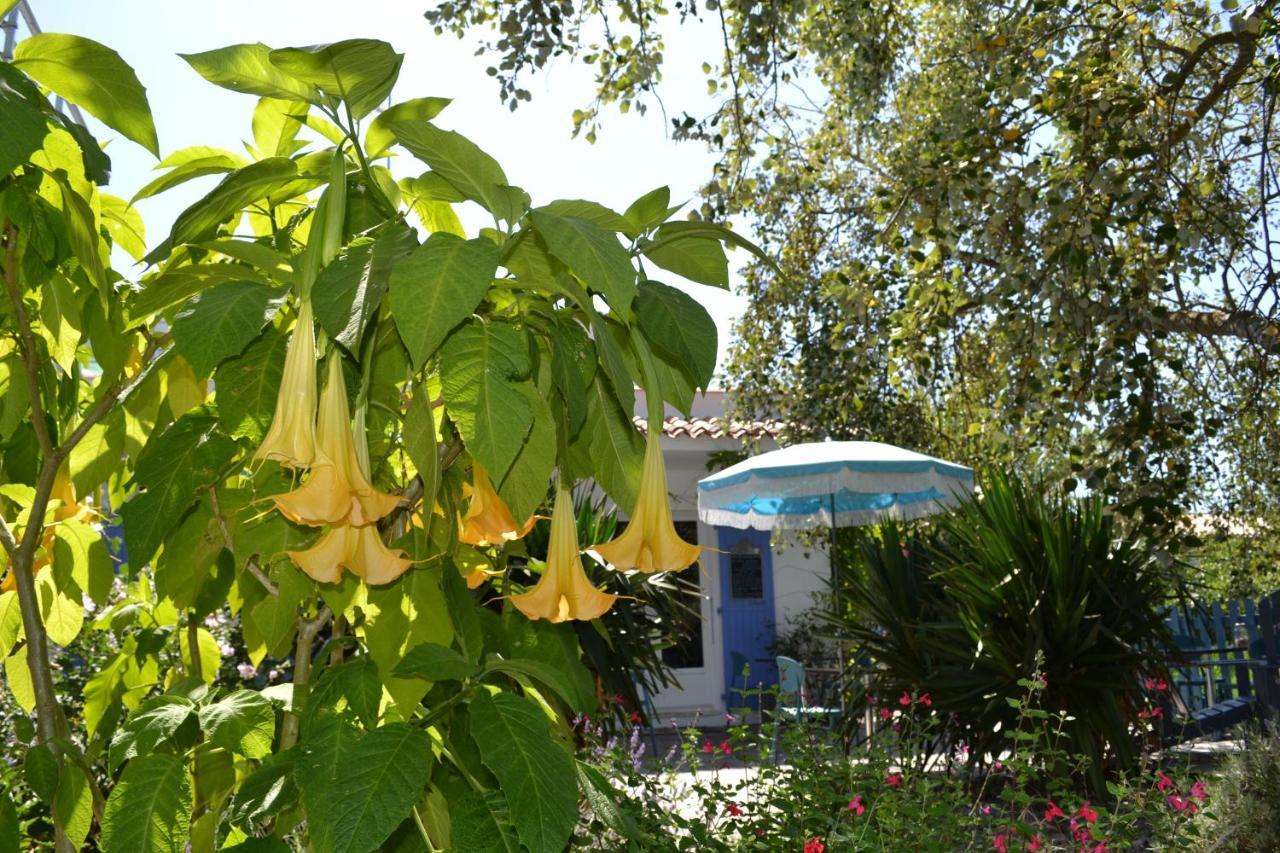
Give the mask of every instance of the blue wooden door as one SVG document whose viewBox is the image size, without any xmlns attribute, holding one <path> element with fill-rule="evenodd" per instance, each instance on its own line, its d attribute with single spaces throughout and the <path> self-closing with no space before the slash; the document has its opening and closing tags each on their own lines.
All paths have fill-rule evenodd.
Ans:
<svg viewBox="0 0 1280 853">
<path fill-rule="evenodd" d="M 726 692 L 724 698 L 729 709 L 746 706 L 759 711 L 758 697 L 744 697 L 739 691 L 746 687 L 774 686 L 777 680 L 775 660 L 770 650 L 775 638 L 772 556 L 768 531 L 744 530 L 720 527 L 718 533 L 721 556 L 721 608 Z M 749 677 L 744 680 L 742 663 L 749 665 Z"/>
</svg>

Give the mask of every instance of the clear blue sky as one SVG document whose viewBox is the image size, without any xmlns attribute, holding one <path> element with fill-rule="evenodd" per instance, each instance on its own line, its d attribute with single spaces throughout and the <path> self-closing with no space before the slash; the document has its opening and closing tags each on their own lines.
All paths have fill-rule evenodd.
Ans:
<svg viewBox="0 0 1280 853">
<path fill-rule="evenodd" d="M 439 95 L 456 99 L 436 123 L 465 134 L 500 161 L 512 182 L 530 191 L 536 205 L 557 198 L 590 198 L 620 210 L 644 192 L 666 183 L 675 199 L 692 199 L 710 173 L 713 156 L 695 144 L 669 141 L 660 112 L 651 109 L 649 116 L 609 114 L 596 144 L 570 138 L 572 110 L 589 104 L 593 87 L 589 68 L 562 60 L 547 72 L 525 81 L 534 99 L 512 114 L 499 102 L 496 83 L 486 75 L 487 58 L 474 56 L 479 40 L 434 35 L 422 14 L 430 0 L 364 0 L 355 4 L 326 0 L 126 0 L 28 0 L 43 30 L 69 32 L 91 37 L 117 50 L 135 69 L 146 90 L 156 121 L 162 155 L 188 145 L 205 144 L 238 150 L 249 135 L 254 98 L 220 89 L 200 78 L 177 54 L 197 52 L 235 43 L 261 41 L 273 47 L 319 44 L 354 37 L 381 38 L 407 56 L 392 99 Z M 666 100 L 683 108 L 705 106 L 705 77 L 699 66 L 719 33 L 707 27 L 671 25 L 667 37 Z M 127 198 L 154 176 L 155 159 L 141 148 L 97 124 L 113 161 L 112 192 Z M 217 183 L 211 176 L 140 203 L 152 246 L 165 236 L 175 215 Z M 690 283 L 685 289 L 703 302 L 718 323 L 722 357 L 732 319 L 741 308 L 742 300 L 730 294 Z M 742 252 L 731 254 L 731 267 L 746 262 Z"/>
</svg>

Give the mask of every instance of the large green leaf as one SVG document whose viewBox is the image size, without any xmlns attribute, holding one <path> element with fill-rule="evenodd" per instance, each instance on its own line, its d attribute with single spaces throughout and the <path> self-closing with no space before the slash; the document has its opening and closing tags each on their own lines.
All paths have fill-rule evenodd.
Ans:
<svg viewBox="0 0 1280 853">
<path fill-rule="evenodd" d="M 287 185 L 299 176 L 296 162 L 286 157 L 272 157 L 251 164 L 230 174 L 207 195 L 186 209 L 175 220 L 169 239 L 170 246 L 175 247 L 185 243 L 199 242 L 214 237 L 219 226 L 237 216 L 242 209 Z"/>
<path fill-rule="evenodd" d="M 261 43 L 248 43 L 229 46 L 200 53 L 179 55 L 195 70 L 208 81 L 234 91 L 285 100 L 316 101 L 315 87 L 286 74 L 274 66 L 269 59 L 271 48 Z"/>
<path fill-rule="evenodd" d="M 141 261 L 146 253 L 145 225 L 141 212 L 119 197 L 106 193 L 99 193 L 101 221 L 108 231 L 114 244 L 123 249 L 136 261 Z"/>
<path fill-rule="evenodd" d="M 679 208 L 670 206 L 670 189 L 663 185 L 645 194 L 632 203 L 624 212 L 623 216 L 632 226 L 637 231 L 644 231 L 664 221 Z"/>
<path fill-rule="evenodd" d="M 442 130 L 427 122 L 402 120 L 389 122 L 389 128 L 399 142 L 467 198 L 483 205 L 498 218 L 513 223 L 522 215 L 524 207 L 519 193 L 513 193 L 501 166 L 490 156 L 468 139 L 454 132 Z"/>
<path fill-rule="evenodd" d="M 270 754 L 275 730 L 275 713 L 270 701 L 260 693 L 242 689 L 225 696 L 217 702 L 201 707 L 198 712 L 201 729 L 213 743 L 226 749 L 249 758 L 258 759 Z"/>
<path fill-rule="evenodd" d="M 22 832 L 15 806 L 8 790 L 0 789 L 0 853 L 19 853 L 22 836 Z"/>
<path fill-rule="evenodd" d="M 393 723 L 372 730 L 357 740 L 342 744 L 340 760 L 326 754 L 313 771 L 300 774 L 297 779 L 306 809 L 312 844 L 319 853 L 363 853 L 377 849 L 409 814 L 426 786 L 432 759 L 431 740 L 424 731 L 403 723 Z"/>
<path fill-rule="evenodd" d="M 395 135 L 391 130 L 391 123 L 399 121 L 428 121 L 437 115 L 451 103 L 451 99 L 436 97 L 426 97 L 406 100 L 388 108 L 373 119 L 365 133 L 365 148 L 367 157 L 376 158 L 385 155 L 395 140 Z"/>
<path fill-rule="evenodd" d="M 572 757 L 551 735 L 548 719 L 539 707 L 528 700 L 508 693 L 496 694 L 478 693 L 470 705 L 470 735 L 479 749 L 483 762 L 497 777 L 508 802 L 511 817 L 521 841 L 533 853 L 562 853 L 577 819 L 577 788 Z"/>
<path fill-rule="evenodd" d="M 402 430 L 403 446 L 423 483 L 423 504 L 434 506 L 440 485 L 441 476 L 437 433 L 431 395 L 425 384 L 414 387 L 413 397 L 406 414 Z"/>
<path fill-rule="evenodd" d="M 522 848 L 511 825 L 507 803 L 500 791 L 479 792 L 471 790 L 449 801 L 450 839 L 453 849 L 460 851 L 475 851 L 479 853 L 521 853 Z"/>
<path fill-rule="evenodd" d="M 78 848 L 83 846 L 92 826 L 93 818 L 93 797 L 88 778 L 85 773 L 79 766 L 68 764 L 63 767 L 60 773 L 53 804 L 53 810 L 72 844 Z"/>
<path fill-rule="evenodd" d="M 85 522 L 74 518 L 68 518 L 59 523 L 54 530 L 53 555 L 54 574 L 61 586 L 69 579 L 100 606 L 105 606 L 110 595 L 114 574 L 114 566 L 105 541 L 98 531 Z"/>
<path fill-rule="evenodd" d="M 104 853 L 182 853 L 186 846 L 192 807 L 191 780 L 183 761 L 175 755 L 159 753 L 138 758 L 130 762 L 108 798 L 102 819 L 101 846 Z"/>
<path fill-rule="evenodd" d="M 235 453 L 235 444 L 216 430 L 217 418 L 200 409 L 186 414 L 162 433 L 152 437 L 140 455 L 135 472 L 135 481 L 146 489 L 132 496 L 121 508 L 130 565 L 140 566 L 149 560 L 164 537 L 191 505 L 195 490 L 214 482 Z"/>
<path fill-rule="evenodd" d="M 41 148 L 49 127 L 44 113 L 41 108 L 39 93 L 23 76 L 7 66 L 0 64 L 0 113 L 6 118 L 0 125 L 0 174 L 8 175 L 19 165 L 26 162 L 33 153 Z"/>
<path fill-rule="evenodd" d="M 522 382 L 514 386 L 525 400 L 532 415 L 529 432 L 518 454 L 498 487 L 499 496 L 504 501 L 515 518 L 524 519 L 532 515 L 546 499 L 549 480 L 556 461 L 556 426 L 550 407 L 531 382 Z"/>
<path fill-rule="evenodd" d="M 270 327 L 238 356 L 223 362 L 214 375 L 218 415 L 226 431 L 234 437 L 245 437 L 257 443 L 264 436 L 273 415 L 279 387 L 282 380 L 285 357 L 289 336 L 274 327 Z"/>
<path fill-rule="evenodd" d="M 584 425 L 587 415 L 587 389 L 596 371 L 595 350 L 585 330 L 576 321 L 567 321 L 556 324 L 550 331 L 552 346 L 551 368 L 554 381 L 554 388 L 567 408 L 569 436 L 576 436 Z"/>
<path fill-rule="evenodd" d="M 342 704 L 351 709 L 365 726 L 371 728 L 377 724 L 379 708 L 382 696 L 382 688 L 377 665 L 371 657 L 364 655 L 339 664 L 325 667 L 317 679 L 308 695 L 304 720 L 309 721 L 318 714 L 335 710 Z"/>
<path fill-rule="evenodd" d="M 154 179 L 137 191 L 132 198 L 132 203 L 151 197 L 193 179 L 213 174 L 224 174 L 242 168 L 247 165 L 243 157 L 222 149 L 205 146 L 193 146 L 173 153 L 155 168 L 169 168 L 167 172 Z"/>
<path fill-rule="evenodd" d="M 18 43 L 14 53 L 14 64 L 32 78 L 65 99 L 82 107 L 101 121 L 159 156 L 158 141 L 145 90 L 131 67 L 113 50 L 91 39 L 63 33 L 41 33 L 29 36 Z"/>
<path fill-rule="evenodd" d="M 619 232 L 634 238 L 640 233 L 628 219 L 605 206 L 590 200 L 572 199 L 574 200 L 557 200 L 541 207 L 540 211 L 564 217 L 572 217 L 589 221 L 607 230 Z"/>
<path fill-rule="evenodd" d="M 655 244 L 643 250 L 645 256 L 661 267 L 695 282 L 728 289 L 729 285 L 728 262 L 722 243 L 714 238 L 698 236 L 680 236 L 674 239 L 664 240 L 664 233 L 672 226 L 680 223 L 670 223 L 659 227 Z"/>
<path fill-rule="evenodd" d="M 589 393 L 589 415 L 583 434 L 589 437 L 594 479 L 620 507 L 633 507 L 639 488 L 640 473 L 643 460 L 643 443 L 628 412 L 622 411 L 601 375 L 597 374 Z"/>
<path fill-rule="evenodd" d="M 464 240 L 450 233 L 436 232 L 394 268 L 390 277 L 390 299 L 398 330 L 416 366 L 421 368 L 440 345 L 450 331 L 474 311 L 492 282 L 498 265 L 499 251 L 492 242 L 483 238 Z"/>
<path fill-rule="evenodd" d="M 549 250 L 592 290 L 602 295 L 611 308 L 624 320 L 630 320 L 632 303 L 636 293 L 636 272 L 628 252 L 619 242 L 616 234 L 591 221 L 573 216 L 564 216 L 549 212 L 546 207 L 530 212 L 531 220 L 543 238 Z"/>
<path fill-rule="evenodd" d="M 204 291 L 189 302 L 173 319 L 173 336 L 178 349 L 199 377 L 206 377 L 224 360 L 241 353 L 278 311 L 283 301 L 283 295 L 262 284 L 250 282 L 229 282 Z"/>
<path fill-rule="evenodd" d="M 636 304 L 637 315 L 641 329 L 650 344 L 683 368 L 695 386 L 704 389 L 708 387 L 715 370 L 717 350 L 717 330 L 714 322 L 704 307 L 687 294 L 675 288 L 653 281 L 646 281 L 640 287 Z"/>
<path fill-rule="evenodd" d="M 125 724 L 113 735 L 109 753 L 110 765 L 112 769 L 133 758 L 154 752 L 156 746 L 173 737 L 193 716 L 195 709 L 193 703 L 185 697 L 170 695 L 159 695 L 144 700 L 129 716 Z"/>
<path fill-rule="evenodd" d="M 404 58 L 385 42 L 368 39 L 350 39 L 327 45 L 303 48 L 287 48 L 270 51 L 269 58 L 271 64 L 290 77 L 316 87 L 327 94 L 346 103 L 353 118 L 361 119 L 387 98 L 397 79 Z"/>
<path fill-rule="evenodd" d="M 474 675 L 476 670 L 473 664 L 452 648 L 434 643 L 424 643 L 412 647 L 396 667 L 394 673 L 398 676 L 424 679 L 432 682 L 452 680 L 459 681 Z"/>
<path fill-rule="evenodd" d="M 344 248 L 332 262 L 321 271 L 312 289 L 312 302 L 316 319 L 329 335 L 349 350 L 356 350 L 367 323 L 376 315 L 395 267 L 417 247 L 417 239 L 408 227 L 401 225 L 374 239 L 366 237 L 359 238 Z"/>
<path fill-rule="evenodd" d="M 152 315 L 181 302 L 210 287 L 231 281 L 250 281 L 262 283 L 263 279 L 254 271 L 240 264 L 220 263 L 173 267 L 144 280 L 142 292 L 129 297 L 125 307 L 125 323 L 131 326 Z"/>
<path fill-rule="evenodd" d="M 577 634 L 570 625 L 553 624 L 544 620 L 520 619 L 511 612 L 508 616 L 507 633 L 510 644 L 510 660 L 506 662 L 517 666 L 532 664 L 556 675 L 559 681 L 554 684 L 536 672 L 529 671 L 534 678 L 554 687 L 564 700 L 578 713 L 593 713 L 596 709 L 595 683 L 591 673 L 582 661 Z"/>
<path fill-rule="evenodd" d="M 296 748 L 267 756 L 258 767 L 241 782 L 235 793 L 229 816 L 232 823 L 249 830 L 255 830 L 258 824 L 297 804 L 300 796 L 294 777 L 294 768 L 300 752 Z"/>
<path fill-rule="evenodd" d="M 100 238 L 95 216 L 89 203 L 77 192 L 73 190 L 68 181 L 59 178 L 57 182 L 60 186 L 64 213 L 66 218 L 67 231 L 73 250 L 89 278 L 98 288 L 103 297 L 103 304 L 107 304 L 110 285 L 99 249 Z"/>
<path fill-rule="evenodd" d="M 501 482 L 521 448 L 532 423 L 533 414 L 526 399 L 514 386 L 514 382 L 528 375 L 531 367 L 526 337 L 510 325 L 474 320 L 463 325 L 445 341 L 441 354 L 442 392 L 449 413 L 473 456 L 482 463 L 494 480 Z"/>
</svg>

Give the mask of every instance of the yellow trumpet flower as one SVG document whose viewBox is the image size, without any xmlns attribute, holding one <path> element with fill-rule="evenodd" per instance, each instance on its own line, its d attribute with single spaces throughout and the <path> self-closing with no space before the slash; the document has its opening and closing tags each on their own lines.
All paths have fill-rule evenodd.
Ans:
<svg viewBox="0 0 1280 853">
<path fill-rule="evenodd" d="M 302 551 L 289 551 L 288 555 L 299 569 L 317 581 L 327 583 L 338 583 L 344 567 L 367 583 L 377 585 L 390 583 L 402 575 L 413 564 L 402 551 L 390 549 L 384 544 L 375 524 L 361 526 L 341 525 L 334 526 L 312 548 Z"/>
<path fill-rule="evenodd" d="M 371 482 L 356 448 L 339 354 L 335 351 L 330 357 L 325 388 L 320 398 L 316 430 L 315 452 L 307 482 L 294 491 L 273 497 L 277 508 L 290 520 L 310 526 L 333 524 L 367 525 L 385 516 L 401 503 L 403 498 L 378 491 Z M 359 441 L 366 440 L 361 432 Z"/>
<path fill-rule="evenodd" d="M 684 570 L 699 558 L 700 548 L 681 539 L 675 531 L 669 504 L 666 473 L 659 442 L 659 427 L 653 426 L 648 434 L 641 482 L 635 508 L 623 533 L 608 543 L 593 546 L 593 550 L 618 570 L 636 569 L 646 573 Z"/>
<path fill-rule="evenodd" d="M 312 464 L 315 451 L 315 416 L 317 396 L 315 376 L 316 349 L 311 304 L 305 300 L 301 306 L 286 353 L 283 378 L 278 392 L 276 408 L 268 433 L 254 455 L 255 460 L 274 460 L 285 467 L 304 468 Z"/>
<path fill-rule="evenodd" d="M 570 620 L 591 620 L 599 617 L 609 610 L 619 596 L 606 593 L 592 585 L 583 568 L 578 544 L 576 520 L 570 495 L 566 488 L 560 487 L 557 491 L 552 517 L 547 561 L 543 575 L 530 591 L 510 597 L 512 602 L 529 620 L 546 619 L 554 623 Z"/>
<path fill-rule="evenodd" d="M 465 515 L 459 517 L 459 541 L 473 546 L 484 547 L 501 544 L 522 538 L 531 530 L 536 520 L 536 516 L 532 516 L 521 525 L 517 525 L 509 509 L 497 494 L 485 469 L 477 461 L 473 466 L 473 484 L 463 484 L 464 496 L 469 495 L 471 499 Z"/>
</svg>

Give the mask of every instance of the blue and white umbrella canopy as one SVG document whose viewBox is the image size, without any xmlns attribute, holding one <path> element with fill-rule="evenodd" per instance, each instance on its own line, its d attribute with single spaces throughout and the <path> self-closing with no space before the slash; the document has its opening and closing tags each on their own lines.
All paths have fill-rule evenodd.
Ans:
<svg viewBox="0 0 1280 853">
<path fill-rule="evenodd" d="M 757 455 L 698 482 L 699 517 L 708 524 L 765 530 L 852 526 L 876 523 L 886 517 L 909 521 L 953 507 L 973 491 L 973 472 L 970 468 L 880 442 L 852 441 L 830 441 L 800 444 Z"/>
</svg>

